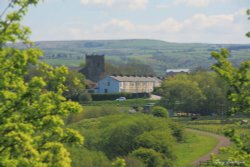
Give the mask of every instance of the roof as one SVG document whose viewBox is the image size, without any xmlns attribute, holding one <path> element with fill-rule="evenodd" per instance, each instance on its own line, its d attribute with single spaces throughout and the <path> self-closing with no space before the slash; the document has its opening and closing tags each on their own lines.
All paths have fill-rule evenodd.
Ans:
<svg viewBox="0 0 250 167">
<path fill-rule="evenodd" d="M 190 71 L 190 69 L 168 69 L 167 68 L 166 73 L 174 72 L 172 73 L 177 73 L 184 72 L 189 73 Z"/>
<path fill-rule="evenodd" d="M 142 76 L 144 77 L 140 76 L 107 76 L 110 77 L 118 81 L 125 82 L 161 82 L 161 80 L 156 77 L 148 77 Z"/>
</svg>

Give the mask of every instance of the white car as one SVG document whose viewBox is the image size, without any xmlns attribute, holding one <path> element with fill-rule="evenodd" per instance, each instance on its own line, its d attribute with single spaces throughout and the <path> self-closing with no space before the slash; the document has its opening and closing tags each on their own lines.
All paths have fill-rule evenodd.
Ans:
<svg viewBox="0 0 250 167">
<path fill-rule="evenodd" d="M 115 100 L 117 101 L 125 101 L 126 99 L 126 97 L 120 97 Z"/>
</svg>

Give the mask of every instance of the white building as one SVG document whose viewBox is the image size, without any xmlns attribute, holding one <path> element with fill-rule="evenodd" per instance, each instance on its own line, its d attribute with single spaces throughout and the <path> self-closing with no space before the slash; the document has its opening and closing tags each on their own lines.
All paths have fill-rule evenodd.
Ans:
<svg viewBox="0 0 250 167">
<path fill-rule="evenodd" d="M 115 93 L 124 92 L 137 93 L 141 93 L 145 92 L 149 93 L 153 91 L 154 87 L 158 87 L 160 86 L 162 81 L 159 79 L 155 77 L 149 77 L 129 76 L 106 76 L 106 77 L 99 81 L 98 84 L 98 88 L 97 92 L 100 93 Z"/>
<path fill-rule="evenodd" d="M 166 71 L 166 75 L 169 76 L 176 75 L 174 74 L 186 73 L 190 73 L 190 69 L 167 69 Z"/>
</svg>

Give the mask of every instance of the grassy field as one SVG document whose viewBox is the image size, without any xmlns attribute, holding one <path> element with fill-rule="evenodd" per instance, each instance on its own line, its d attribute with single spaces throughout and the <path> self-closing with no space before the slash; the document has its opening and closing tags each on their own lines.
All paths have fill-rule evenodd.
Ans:
<svg viewBox="0 0 250 167">
<path fill-rule="evenodd" d="M 125 113 L 129 111 L 130 107 L 124 106 L 125 107 L 117 106 L 113 106 L 109 105 L 111 106 L 104 106 L 106 107 L 100 106 L 84 106 L 83 112 L 79 113 L 71 114 L 66 120 L 66 124 L 70 124 L 79 122 L 85 119 L 96 118 L 111 115 L 113 115 Z"/>
<path fill-rule="evenodd" d="M 224 131 L 228 129 L 236 129 L 238 134 L 248 134 L 250 131 L 250 126 L 249 121 L 250 123 L 250 118 L 245 117 L 237 118 L 228 118 L 210 117 L 202 117 L 197 120 L 191 121 L 190 118 L 185 119 L 180 119 L 180 121 L 186 125 L 186 127 L 204 131 L 210 132 L 223 135 Z M 241 124 L 242 119 L 243 120 L 248 120 L 248 123 L 246 124 Z"/>
<path fill-rule="evenodd" d="M 208 153 L 209 152 L 217 145 L 218 141 L 218 140 L 212 137 L 189 131 L 188 130 L 187 135 L 186 142 L 177 145 L 176 148 L 177 156 L 176 167 L 191 167 L 193 166 L 192 163 L 193 162 L 200 157 Z"/>
<path fill-rule="evenodd" d="M 143 106 L 148 104 L 149 103 L 154 103 L 156 106 L 159 102 L 158 100 L 140 99 L 129 99 L 125 101 L 117 101 L 113 100 L 103 101 L 95 101 L 87 102 L 83 104 L 83 112 L 70 115 L 66 120 L 66 122 L 67 124 L 74 123 L 78 122 L 84 119 L 95 118 L 104 116 L 109 115 L 119 114 L 124 113 L 128 113 L 132 108 L 133 107 L 139 107 L 141 110 Z"/>
</svg>

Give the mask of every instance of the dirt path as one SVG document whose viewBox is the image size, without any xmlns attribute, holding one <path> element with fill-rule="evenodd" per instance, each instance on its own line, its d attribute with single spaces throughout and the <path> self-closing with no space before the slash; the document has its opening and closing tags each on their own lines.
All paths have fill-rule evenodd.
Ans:
<svg viewBox="0 0 250 167">
<path fill-rule="evenodd" d="M 216 138 L 218 141 L 218 143 L 216 147 L 211 151 L 207 154 L 194 161 L 193 163 L 195 166 L 199 166 L 200 163 L 205 161 L 210 160 L 210 155 L 211 153 L 216 154 L 220 153 L 219 152 L 219 149 L 222 147 L 226 147 L 230 145 L 230 140 L 227 138 L 223 136 L 218 135 L 211 133 L 197 130 L 191 129 L 187 129 L 187 131 L 190 131 L 204 135 L 210 136 Z"/>
</svg>

